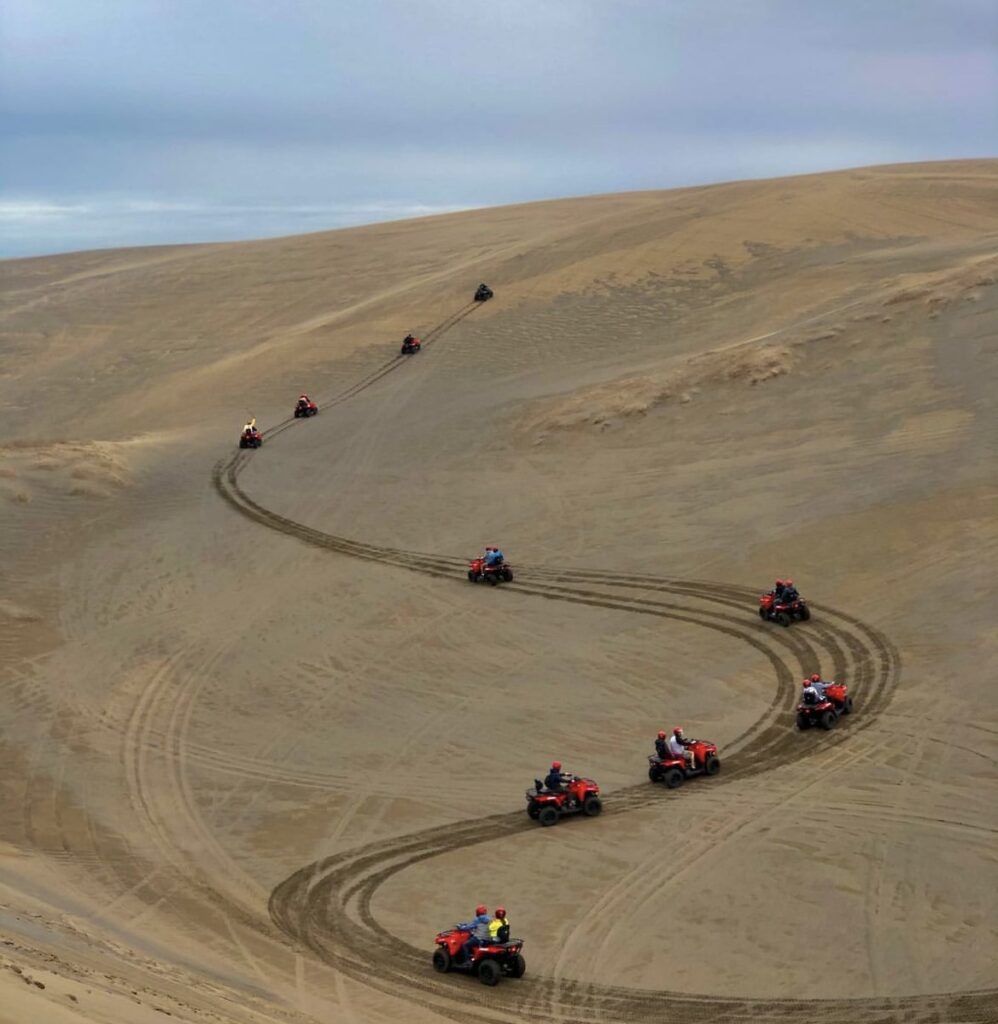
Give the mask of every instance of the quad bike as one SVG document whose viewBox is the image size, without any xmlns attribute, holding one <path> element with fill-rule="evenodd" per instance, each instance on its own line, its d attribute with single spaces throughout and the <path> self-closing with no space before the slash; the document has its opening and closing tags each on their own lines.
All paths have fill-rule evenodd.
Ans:
<svg viewBox="0 0 998 1024">
<path fill-rule="evenodd" d="M 463 948 L 472 933 L 455 928 L 438 934 L 435 938 L 436 948 L 431 958 L 435 970 L 443 974 L 452 970 L 475 974 L 484 985 L 495 986 L 502 977 L 521 978 L 525 972 L 525 961 L 521 953 L 523 940 L 515 939 L 504 942 L 491 940 L 487 944 L 472 947 L 469 955 Z"/>
<path fill-rule="evenodd" d="M 258 429 L 255 428 L 245 431 L 240 435 L 239 448 L 258 448 L 262 446 L 263 440 L 262 434 Z"/>
<path fill-rule="evenodd" d="M 796 710 L 796 720 L 798 728 L 802 730 L 815 726 L 828 730 L 834 727 L 840 716 L 853 713 L 853 699 L 848 694 L 848 684 L 833 683 L 825 684 L 825 698 L 816 700 L 815 695 L 805 693 Z"/>
<path fill-rule="evenodd" d="M 421 340 L 409 334 L 403 341 L 401 346 L 400 353 L 404 355 L 417 353 L 421 351 Z"/>
<path fill-rule="evenodd" d="M 305 418 L 316 415 L 319 410 L 317 404 L 310 399 L 299 399 L 294 409 L 294 418 Z"/>
<path fill-rule="evenodd" d="M 494 294 L 491 288 L 483 283 L 477 289 L 474 296 L 474 301 L 479 302 L 483 302 L 492 298 Z"/>
<path fill-rule="evenodd" d="M 477 558 L 469 561 L 467 574 L 469 581 L 474 583 L 485 582 L 495 586 L 500 582 L 511 582 L 513 578 L 512 570 L 504 561 L 491 566 L 486 566 L 484 558 Z"/>
<path fill-rule="evenodd" d="M 774 621 L 787 628 L 794 621 L 808 621 L 811 616 L 809 608 L 803 598 L 799 596 L 790 602 L 779 602 L 771 592 L 760 596 L 759 617 L 766 621 Z"/>
<path fill-rule="evenodd" d="M 592 817 L 601 813 L 602 807 L 599 786 L 593 780 L 566 774 L 566 785 L 564 791 L 552 791 L 545 788 L 541 780 L 535 778 L 535 787 L 526 791 L 527 813 L 530 818 L 547 827 L 557 824 L 562 816 L 579 813 Z"/>
<path fill-rule="evenodd" d="M 683 740 L 684 747 L 693 752 L 693 766 L 684 758 L 674 756 L 670 754 L 664 759 L 655 754 L 648 756 L 649 767 L 648 774 L 651 781 L 656 783 L 661 782 L 668 788 L 677 788 L 687 779 L 700 775 L 714 776 L 720 771 L 721 763 L 717 755 L 717 746 L 712 742 L 694 739 Z"/>
</svg>

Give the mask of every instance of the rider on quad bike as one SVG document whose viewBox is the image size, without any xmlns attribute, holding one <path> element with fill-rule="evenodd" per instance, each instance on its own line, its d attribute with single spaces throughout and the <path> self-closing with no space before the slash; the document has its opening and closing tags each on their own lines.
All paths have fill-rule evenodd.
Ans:
<svg viewBox="0 0 998 1024">
<path fill-rule="evenodd" d="M 826 730 L 831 729 L 836 723 L 839 717 L 852 713 L 853 707 L 853 699 L 848 693 L 848 688 L 846 684 L 822 680 L 817 673 L 802 681 L 801 699 L 797 707 L 796 718 L 798 728 L 804 730 L 816 724 Z"/>
<path fill-rule="evenodd" d="M 402 342 L 400 354 L 412 354 L 421 351 L 421 340 L 410 332 L 405 337 Z"/>
<path fill-rule="evenodd" d="M 294 411 L 294 417 L 297 418 L 312 416 L 318 412 L 318 407 L 316 403 L 310 399 L 307 394 L 303 393 L 298 398 Z"/>
<path fill-rule="evenodd" d="M 656 754 L 648 756 L 649 768 L 649 777 L 652 782 L 664 782 L 669 789 L 679 786 L 684 780 L 701 774 L 714 775 L 719 771 L 721 766 L 716 744 L 705 740 L 685 738 L 682 727 L 676 726 L 669 738 L 664 731 L 660 731 L 655 742 Z"/>
<path fill-rule="evenodd" d="M 683 728 L 678 726 L 673 729 L 673 734 L 669 739 L 667 744 L 669 752 L 676 758 L 682 759 L 686 761 L 689 769 L 695 768 L 695 756 L 693 750 L 688 747 L 684 738 Z"/>
<path fill-rule="evenodd" d="M 512 572 L 506 564 L 502 550 L 496 546 L 486 546 L 484 555 L 469 562 L 468 579 L 472 582 L 479 582 L 486 581 L 492 584 L 496 584 L 501 581 L 510 582 L 513 578 Z"/>
<path fill-rule="evenodd" d="M 544 826 L 555 825 L 563 815 L 581 813 L 587 816 L 597 816 L 602 810 L 599 786 L 593 780 L 579 777 L 571 773 L 563 772 L 560 761 L 552 761 L 551 768 L 543 780 L 535 779 L 535 787 L 526 791 L 528 817 Z"/>
<path fill-rule="evenodd" d="M 244 426 L 240 438 L 239 444 L 240 448 L 259 448 L 262 444 L 262 435 L 256 426 L 256 420 L 253 416 Z"/>
<path fill-rule="evenodd" d="M 759 600 L 759 616 L 765 621 L 774 621 L 783 626 L 788 626 L 793 622 L 807 621 L 810 617 L 810 610 L 791 580 L 777 579 L 773 589 L 761 596 Z"/>
<path fill-rule="evenodd" d="M 432 959 L 434 970 L 443 973 L 453 970 L 475 974 L 484 985 L 493 986 L 503 977 L 521 978 L 525 971 L 525 963 L 521 952 L 523 944 L 522 939 L 511 939 L 504 908 L 496 908 L 497 926 L 493 928 L 485 906 L 479 905 L 473 920 L 456 925 L 453 929 L 439 933 L 435 939 L 436 946 Z"/>
<path fill-rule="evenodd" d="M 475 292 L 474 301 L 479 302 L 487 301 L 488 299 L 492 298 L 494 294 L 491 288 L 483 282 L 478 287 Z"/>
<path fill-rule="evenodd" d="M 476 908 L 474 917 L 470 922 L 460 923 L 454 926 L 457 930 L 469 933 L 469 937 L 464 944 L 463 951 L 466 958 L 470 959 L 471 951 L 474 947 L 486 944 L 491 937 L 490 926 L 490 920 L 487 907 L 484 905 L 480 905 Z"/>
<path fill-rule="evenodd" d="M 668 733 L 664 730 L 660 730 L 657 735 L 655 742 L 655 749 L 659 760 L 666 760 L 669 752 L 668 737 Z"/>
</svg>

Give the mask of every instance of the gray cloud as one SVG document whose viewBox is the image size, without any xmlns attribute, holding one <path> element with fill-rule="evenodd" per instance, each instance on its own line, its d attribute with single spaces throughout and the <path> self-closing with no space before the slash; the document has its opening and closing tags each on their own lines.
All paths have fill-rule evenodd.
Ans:
<svg viewBox="0 0 998 1024">
<path fill-rule="evenodd" d="M 244 0 L 8 0 L 0 27 L 4 251 L 9 254 L 101 245 L 246 237 L 317 229 L 398 215 L 572 194 L 677 185 L 880 162 L 994 154 L 997 88 L 994 4 L 970 0 L 907 0 L 804 5 L 794 0 L 544 0 L 419 0 L 367 0 L 362 4 Z"/>
</svg>

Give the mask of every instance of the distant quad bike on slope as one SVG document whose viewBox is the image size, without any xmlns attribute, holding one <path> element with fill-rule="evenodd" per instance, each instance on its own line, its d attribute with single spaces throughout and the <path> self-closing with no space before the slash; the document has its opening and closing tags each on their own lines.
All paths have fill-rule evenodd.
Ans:
<svg viewBox="0 0 998 1024">
<path fill-rule="evenodd" d="M 494 294 L 493 290 L 484 283 L 481 283 L 476 290 L 474 297 L 474 301 L 479 302 L 483 302 L 492 298 Z"/>
<path fill-rule="evenodd" d="M 833 728 L 841 716 L 851 714 L 853 710 L 853 698 L 849 696 L 847 684 L 830 682 L 825 685 L 825 700 L 815 700 L 815 694 L 804 693 L 796 711 L 796 722 L 799 729 L 804 730 L 812 727 L 819 727 L 826 730 Z"/>
<path fill-rule="evenodd" d="M 491 566 L 486 566 L 484 558 L 479 557 L 469 561 L 467 575 L 470 582 L 475 583 L 485 582 L 494 585 L 504 582 L 513 582 L 513 572 L 505 561 Z"/>
<path fill-rule="evenodd" d="M 308 398 L 302 397 L 296 403 L 293 414 L 295 418 L 305 418 L 313 416 L 317 414 L 319 410 L 317 404 L 312 400 Z"/>
<path fill-rule="evenodd" d="M 250 429 L 244 430 L 240 437 L 239 446 L 241 449 L 250 448 L 256 449 L 262 447 L 263 439 L 261 432 L 255 427 Z"/>
<path fill-rule="evenodd" d="M 664 783 L 667 788 L 677 788 L 687 779 L 700 775 L 714 776 L 720 771 L 721 762 L 717 754 L 717 747 L 715 743 L 696 739 L 687 739 L 682 742 L 687 750 L 693 750 L 693 766 L 684 758 L 669 756 L 663 759 L 654 754 L 648 756 L 649 767 L 648 771 L 649 779 L 655 783 Z"/>
<path fill-rule="evenodd" d="M 401 355 L 415 354 L 421 351 L 421 340 L 409 333 L 403 340 L 400 350 Z"/>
<path fill-rule="evenodd" d="M 484 945 L 472 947 L 468 956 L 462 948 L 471 936 L 470 932 L 453 929 L 438 934 L 435 939 L 436 947 L 432 957 L 432 963 L 435 970 L 444 973 L 454 970 L 476 975 L 482 984 L 494 987 L 503 977 L 520 978 L 525 974 L 525 961 L 521 952 L 524 940 L 514 939 L 505 942 L 491 941 Z"/>
<path fill-rule="evenodd" d="M 566 784 L 563 792 L 548 791 L 541 780 L 535 779 L 534 787 L 526 791 L 527 811 L 528 817 L 539 822 L 542 826 L 549 827 L 558 823 L 563 816 L 581 813 L 589 818 L 599 815 L 602 810 L 602 803 L 598 784 L 593 780 L 566 774 Z"/>
<path fill-rule="evenodd" d="M 779 600 L 770 592 L 759 596 L 759 617 L 765 621 L 773 621 L 785 627 L 789 626 L 794 622 L 808 621 L 812 615 L 804 599 L 798 595 L 794 600 L 788 602 Z"/>
</svg>

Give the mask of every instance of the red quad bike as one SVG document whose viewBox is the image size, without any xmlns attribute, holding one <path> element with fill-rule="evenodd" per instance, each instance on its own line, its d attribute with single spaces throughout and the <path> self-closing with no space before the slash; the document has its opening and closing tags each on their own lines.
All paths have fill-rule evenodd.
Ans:
<svg viewBox="0 0 998 1024">
<path fill-rule="evenodd" d="M 317 404 L 310 399 L 299 399 L 294 409 L 294 418 L 305 418 L 316 415 L 319 410 Z"/>
<path fill-rule="evenodd" d="M 834 726 L 840 716 L 853 713 L 853 699 L 848 694 L 848 684 L 830 683 L 825 686 L 825 699 L 815 701 L 813 695 L 805 694 L 797 707 L 796 720 L 798 728 L 802 730 L 817 726 L 829 731 Z"/>
<path fill-rule="evenodd" d="M 513 578 L 512 569 L 504 562 L 493 566 L 487 567 L 483 558 L 477 558 L 470 561 L 467 574 L 469 581 L 473 583 L 486 582 L 492 585 L 496 585 L 501 582 L 511 582 Z"/>
<path fill-rule="evenodd" d="M 535 778 L 535 787 L 526 791 L 527 809 L 528 816 L 546 827 L 556 825 L 563 815 L 581 813 L 590 817 L 600 815 L 602 808 L 599 786 L 593 780 L 574 776 L 566 776 L 566 787 L 564 792 L 553 792 L 545 788 L 541 780 Z"/>
<path fill-rule="evenodd" d="M 793 621 L 807 621 L 811 617 L 809 609 L 804 599 L 799 597 L 790 603 L 778 603 L 770 592 L 760 597 L 759 616 L 766 621 L 774 621 L 787 628 Z"/>
<path fill-rule="evenodd" d="M 648 772 L 650 780 L 655 783 L 662 782 L 669 788 L 677 788 L 687 779 L 700 775 L 714 776 L 720 771 L 721 762 L 717 755 L 717 746 L 712 742 L 694 739 L 684 740 L 684 747 L 693 751 L 694 757 L 692 769 L 685 758 L 679 758 L 671 756 L 661 760 L 656 753 L 648 756 L 649 768 Z"/>
<path fill-rule="evenodd" d="M 438 934 L 435 939 L 436 947 L 432 959 L 433 968 L 442 974 L 452 970 L 475 974 L 484 985 L 495 986 L 502 977 L 521 978 L 525 972 L 525 961 L 521 953 L 524 940 L 516 939 L 505 942 L 491 941 L 484 945 L 472 947 L 468 957 L 463 950 L 464 943 L 471 937 L 469 932 L 453 929 Z"/>
<path fill-rule="evenodd" d="M 409 336 L 404 339 L 400 350 L 400 354 L 414 354 L 421 351 L 421 339 L 411 336 Z"/>
<path fill-rule="evenodd" d="M 239 448 L 258 448 L 262 446 L 263 440 L 261 432 L 255 428 L 250 431 L 245 431 L 240 435 Z"/>
</svg>

